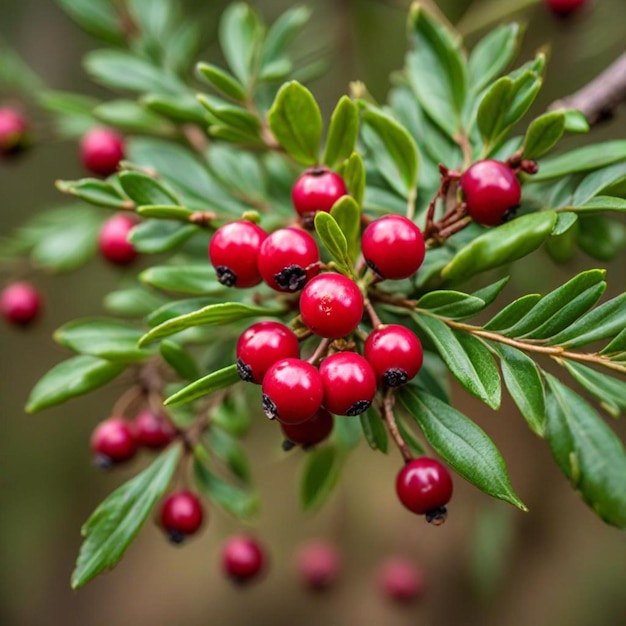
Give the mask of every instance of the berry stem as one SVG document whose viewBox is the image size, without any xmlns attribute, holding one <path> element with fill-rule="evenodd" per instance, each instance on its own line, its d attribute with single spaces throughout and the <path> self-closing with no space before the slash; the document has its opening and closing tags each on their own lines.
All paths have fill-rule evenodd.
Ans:
<svg viewBox="0 0 626 626">
<path fill-rule="evenodd" d="M 317 362 L 328 353 L 329 348 L 333 340 L 332 339 L 324 338 L 320 342 L 311 356 L 306 361 L 312 365 L 316 365 Z"/>
<path fill-rule="evenodd" d="M 384 421 L 391 436 L 399 450 L 406 464 L 407 463 L 414 459 L 413 458 L 411 451 L 401 435 L 398 429 L 393 409 L 395 398 L 391 389 L 388 389 L 385 393 L 382 405 L 382 416 Z"/>
<path fill-rule="evenodd" d="M 365 297 L 364 300 L 364 307 L 371 321 L 372 325 L 374 329 L 378 328 L 382 326 L 382 322 L 379 317 L 369 298 Z"/>
<path fill-rule="evenodd" d="M 133 385 L 122 394 L 115 403 L 112 409 L 111 414 L 115 416 L 124 416 L 131 406 L 136 402 L 144 395 L 145 391 L 140 385 Z"/>
</svg>

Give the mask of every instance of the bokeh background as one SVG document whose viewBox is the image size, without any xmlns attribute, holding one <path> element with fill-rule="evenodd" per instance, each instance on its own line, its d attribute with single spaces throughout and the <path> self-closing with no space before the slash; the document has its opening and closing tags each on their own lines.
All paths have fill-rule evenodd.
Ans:
<svg viewBox="0 0 626 626">
<path fill-rule="evenodd" d="M 243 527 L 215 510 L 202 536 L 180 549 L 171 548 L 154 524 L 148 523 L 115 571 L 100 577 L 79 592 L 70 591 L 69 578 L 80 543 L 79 527 L 96 505 L 146 460 L 107 475 L 91 467 L 87 441 L 95 424 L 106 416 L 121 389 L 116 385 L 31 417 L 21 409 L 34 382 L 65 354 L 49 337 L 56 327 L 74 317 L 99 313 L 103 294 L 117 283 L 119 274 L 97 260 L 73 275 L 58 277 L 35 276 L 46 297 L 46 315 L 35 329 L 26 333 L 0 327 L 0 624 L 7 626 L 256 625 L 358 625 L 569 626 L 618 626 L 626 623 L 626 536 L 598 520 L 575 495 L 552 461 L 547 447 L 530 433 L 508 398 L 496 414 L 455 388 L 455 402 L 491 435 L 506 457 L 514 486 L 531 510 L 527 515 L 486 497 L 459 478 L 448 523 L 435 529 L 403 510 L 396 500 L 393 485 L 400 458 L 393 449 L 387 458 L 362 446 L 350 460 L 341 486 L 322 512 L 307 516 L 298 511 L 296 488 L 299 453 L 282 454 L 276 431 L 259 418 L 245 443 L 263 500 L 262 514 L 252 530 L 268 545 L 272 564 L 264 581 L 244 590 L 234 588 L 219 574 L 218 555 L 222 539 Z M 327 113 L 351 80 L 362 79 L 378 99 L 385 99 L 388 73 L 403 63 L 406 0 L 317 0 L 308 36 L 329 41 L 329 72 L 312 85 Z M 556 20 L 540 5 L 522 13 L 528 27 L 522 54 L 525 59 L 546 42 L 552 51 L 545 88 L 535 109 L 539 113 L 553 100 L 578 89 L 623 51 L 626 38 L 626 1 L 600 0 L 568 23 Z M 0 32 L 54 88 L 102 93 L 88 82 L 80 67 L 81 54 L 98 44 L 85 37 L 50 0 L 0 0 Z M 54 179 L 81 177 L 74 144 L 48 140 L 16 165 L 0 164 L 0 232 L 3 236 L 42 206 L 63 202 L 53 186 Z M 340 583 L 328 595 L 312 597 L 302 590 L 293 573 L 293 551 L 307 537 L 324 537 L 339 543 L 345 563 Z M 428 590 L 422 601 L 410 607 L 394 607 L 377 593 L 374 574 L 382 560 L 393 553 L 408 556 L 423 570 Z M 517 269 L 505 295 L 553 288 L 576 270 L 596 267 L 598 262 L 582 255 L 564 267 L 556 267 L 540 251 Z M 214 42 L 218 15 L 227 1 L 185 2 L 206 27 L 208 47 L 202 58 L 220 59 Z M 626 138 L 626 114 L 592 131 L 595 139 Z M 270 21 L 293 2 L 285 0 L 255 0 L 251 3 Z M 440 7 L 456 22 L 470 4 L 469 0 L 441 0 Z M 614 292 L 624 289 L 624 259 L 609 266 L 608 278 Z M 624 421 L 611 423 L 626 440 Z M 491 5 L 513 5 L 503 0 Z"/>
</svg>

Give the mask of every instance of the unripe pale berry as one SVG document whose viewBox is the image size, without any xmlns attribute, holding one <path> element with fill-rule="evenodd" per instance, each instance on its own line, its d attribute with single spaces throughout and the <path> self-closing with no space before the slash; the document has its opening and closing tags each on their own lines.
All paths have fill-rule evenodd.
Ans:
<svg viewBox="0 0 626 626">
<path fill-rule="evenodd" d="M 258 257 L 258 267 L 263 280 L 273 289 L 283 292 L 294 292 L 303 288 L 307 282 L 319 273 L 319 251 L 314 238 L 307 232 L 294 226 L 273 231 L 262 244 Z"/>
<path fill-rule="evenodd" d="M 27 119 L 21 112 L 9 107 L 2 107 L 0 110 L 0 156 L 10 157 L 18 153 L 28 145 L 28 131 L 29 125 Z"/>
<path fill-rule="evenodd" d="M 495 226 L 501 224 L 519 204 L 521 199 L 521 186 L 513 170 L 506 164 L 499 161 L 489 159 L 476 162 L 465 171 L 461 177 L 459 183 L 468 213 L 476 223 L 491 226 Z"/>
<path fill-rule="evenodd" d="M 266 414 L 270 419 L 277 419 L 284 424 L 299 424 L 313 417 L 320 407 L 323 399 L 323 384 L 318 370 L 310 364 L 297 358 L 286 358 L 277 362 L 268 369 L 262 383 L 263 407 Z"/>
<path fill-rule="evenodd" d="M 288 450 L 297 445 L 301 446 L 305 450 L 314 446 L 327 438 L 333 430 L 334 422 L 332 415 L 325 408 L 320 408 L 311 418 L 301 423 L 295 424 L 280 423 L 281 429 L 285 437 L 283 444 L 283 449 Z"/>
<path fill-rule="evenodd" d="M 304 586 L 313 591 L 324 591 L 331 587 L 336 581 L 340 573 L 341 561 L 337 548 L 332 544 L 325 541 L 318 540 L 308 542 L 298 549 L 295 560 L 296 570 Z"/>
<path fill-rule="evenodd" d="M 27 282 L 14 282 L 5 287 L 0 294 L 0 314 L 10 323 L 17 326 L 26 326 L 32 323 L 37 317 L 41 309 L 42 304 L 41 297 L 38 291 L 34 286 Z"/>
<path fill-rule="evenodd" d="M 131 216 L 124 214 L 118 214 L 108 219 L 103 225 L 100 231 L 99 238 L 99 248 L 100 252 L 105 259 L 114 265 L 124 266 L 133 262 L 138 255 L 137 251 L 133 244 L 128 240 L 131 230 L 137 225 L 137 221 Z"/>
<path fill-rule="evenodd" d="M 403 604 L 412 602 L 418 599 L 423 595 L 424 589 L 424 578 L 422 573 L 407 559 L 400 557 L 395 557 L 387 560 L 381 565 L 378 574 L 378 586 L 383 595 L 389 600 Z"/>
<path fill-rule="evenodd" d="M 307 170 L 297 179 L 292 189 L 292 204 L 306 227 L 312 228 L 315 215 L 318 211 L 329 212 L 336 201 L 348 193 L 344 180 L 341 176 L 325 167 L 315 167 Z"/>
<path fill-rule="evenodd" d="M 318 336 L 334 339 L 347 336 L 355 330 L 362 318 L 364 305 L 363 297 L 357 285 L 350 279 L 340 274 L 334 273 L 326 273 L 312 279 L 305 287 L 300 298 L 300 312 L 303 321 L 310 330 Z"/>
<path fill-rule="evenodd" d="M 261 384 L 269 367 L 278 361 L 285 358 L 299 358 L 299 342 L 293 331 L 283 324 L 271 320 L 254 324 L 244 331 L 238 340 L 236 348 L 237 366 L 238 372 L 243 381 Z"/>
<path fill-rule="evenodd" d="M 125 155 L 125 147 L 124 138 L 117 132 L 108 128 L 94 128 L 86 133 L 81 140 L 80 145 L 80 156 L 83 166 L 92 173 L 105 177 L 115 173 L 117 171 L 120 161 L 124 159 Z"/>
<path fill-rule="evenodd" d="M 248 288 L 259 284 L 262 279 L 257 266 L 257 258 L 261 245 L 268 235 L 263 229 L 254 223 L 247 220 L 239 220 L 227 224 L 219 228 L 212 237 L 209 246 L 209 258 L 216 271 L 218 280 L 223 284 L 229 287 Z"/>
<path fill-rule="evenodd" d="M 319 367 L 320 374 L 324 388 L 323 406 L 333 414 L 351 416 L 358 415 L 368 409 L 376 393 L 376 379 L 374 371 L 366 359 L 354 352 L 346 351 L 333 354 L 323 359 Z"/>
<path fill-rule="evenodd" d="M 245 583 L 249 582 L 261 574 L 266 564 L 267 558 L 263 549 L 256 539 L 242 535 L 229 538 L 223 547 L 222 552 L 222 570 L 233 582 L 240 583 Z"/>
<path fill-rule="evenodd" d="M 204 517 L 204 512 L 203 507 L 198 497 L 190 491 L 182 490 L 171 494 L 164 499 L 161 505 L 160 514 L 160 524 L 172 543 L 179 544 L 183 542 L 187 537 L 196 533 L 202 524 Z"/>
<path fill-rule="evenodd" d="M 416 224 L 404 216 L 391 214 L 384 216 L 373 221 L 364 230 L 362 238 L 362 252 L 365 260 L 370 268 L 381 278 L 396 280 L 407 278 L 413 275 L 422 264 L 425 256 L 425 242 L 421 231 Z"/>
<path fill-rule="evenodd" d="M 448 469 L 436 459 L 425 457 L 420 457 L 410 461 L 403 466 L 396 477 L 396 493 L 401 503 L 412 512 L 426 516 L 427 521 L 436 525 L 443 523 L 447 517 L 446 506 L 452 496 L 453 488 L 452 480 Z"/>
<path fill-rule="evenodd" d="M 165 415 L 155 413 L 151 410 L 147 409 L 139 413 L 135 418 L 132 423 L 137 444 L 144 447 L 157 450 L 166 447 L 176 437 L 177 431 L 169 420 Z"/>
<path fill-rule="evenodd" d="M 103 469 L 108 469 L 114 465 L 131 459 L 137 451 L 137 443 L 132 429 L 128 422 L 121 417 L 111 417 L 98 425 L 92 433 L 90 444 L 94 457 L 94 464 Z"/>
<path fill-rule="evenodd" d="M 556 15 L 560 17 L 566 17 L 581 8 L 585 4 L 587 0 L 544 0 L 545 3 L 550 10 Z"/>
<path fill-rule="evenodd" d="M 363 354 L 372 367 L 377 377 L 378 382 L 387 387 L 397 387 L 406 383 L 416 376 L 423 363 L 423 352 L 421 343 L 415 334 L 404 326 L 393 324 L 389 324 L 372 331 L 365 341 Z"/>
</svg>

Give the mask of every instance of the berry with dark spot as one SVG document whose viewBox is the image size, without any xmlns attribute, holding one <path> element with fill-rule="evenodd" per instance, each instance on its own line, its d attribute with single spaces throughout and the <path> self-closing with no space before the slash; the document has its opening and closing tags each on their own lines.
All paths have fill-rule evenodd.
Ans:
<svg viewBox="0 0 626 626">
<path fill-rule="evenodd" d="M 93 432 L 90 441 L 90 446 L 94 456 L 94 464 L 102 469 L 108 469 L 117 464 L 130 460 L 135 454 L 137 450 L 137 442 L 131 425 L 121 417 L 111 417 L 98 425 Z"/>
<path fill-rule="evenodd" d="M 187 537 L 196 533 L 202 525 L 204 518 L 204 512 L 203 507 L 198 497 L 190 491 L 182 490 L 171 494 L 164 499 L 161 505 L 160 512 L 160 522 L 161 526 L 168 536 L 171 542 L 175 544 L 181 544 Z"/>
<path fill-rule="evenodd" d="M 241 535 L 229 538 L 222 549 L 222 567 L 223 571 L 230 579 L 239 584 L 247 583 L 258 577 L 262 572 L 266 565 L 267 558 L 265 552 L 257 540 L 248 536 Z"/>
</svg>

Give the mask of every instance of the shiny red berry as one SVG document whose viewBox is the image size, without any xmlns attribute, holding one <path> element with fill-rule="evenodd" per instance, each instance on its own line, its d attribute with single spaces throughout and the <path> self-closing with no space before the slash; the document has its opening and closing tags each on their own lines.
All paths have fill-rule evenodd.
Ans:
<svg viewBox="0 0 626 626">
<path fill-rule="evenodd" d="M 106 260 L 113 264 L 122 266 L 130 264 L 139 255 L 133 244 L 128 239 L 131 231 L 137 224 L 136 219 L 124 214 L 119 214 L 108 219 L 103 225 L 100 231 L 99 238 L 99 248 L 102 255 Z"/>
<path fill-rule="evenodd" d="M 229 538 L 223 547 L 222 552 L 222 568 L 224 573 L 232 580 L 237 583 L 246 583 L 252 580 L 262 573 L 267 559 L 264 551 L 259 542 L 250 537 L 241 535 Z"/>
<path fill-rule="evenodd" d="M 502 223 L 519 205 L 521 197 L 521 186 L 513 170 L 507 164 L 493 160 L 483 160 L 475 163 L 466 170 L 461 177 L 459 183 L 462 190 L 467 211 L 474 221 L 480 224 L 491 226 L 495 226 Z"/>
<path fill-rule="evenodd" d="M 29 125 L 25 116 L 20 112 L 12 108 L 6 107 L 0 108 L 0 156 L 9 157 L 15 155 L 27 146 Z"/>
<path fill-rule="evenodd" d="M 365 260 L 370 268 L 381 278 L 396 280 L 407 278 L 413 275 L 422 264 L 425 256 L 425 245 L 423 236 L 421 231 L 415 223 L 403 216 L 391 214 L 374 220 L 364 230 L 362 238 L 362 252 Z"/>
<path fill-rule="evenodd" d="M 396 492 L 399 499 L 406 508 L 417 514 L 425 515 L 428 521 L 437 525 L 443 523 L 446 517 L 446 505 L 452 496 L 453 486 L 450 474 L 446 467 L 436 459 L 425 457 L 419 457 L 408 462 L 399 472 L 396 479 Z"/>
<path fill-rule="evenodd" d="M 424 578 L 422 572 L 415 567 L 411 561 L 401 557 L 393 557 L 384 562 L 380 568 L 378 575 L 378 586 L 385 597 L 392 601 L 400 603 L 409 603 L 418 599 L 423 595 L 424 589 Z"/>
<path fill-rule="evenodd" d="M 325 167 L 315 167 L 307 170 L 297 179 L 292 189 L 292 202 L 295 209 L 307 227 L 312 227 L 315 215 L 318 211 L 329 212 L 336 201 L 348 193 L 344 180 L 341 176 Z"/>
<path fill-rule="evenodd" d="M 308 542 L 299 548 L 295 557 L 296 570 L 304 586 L 313 591 L 324 591 L 331 587 L 336 581 L 340 574 L 341 566 L 341 561 L 339 553 L 336 547 L 327 541 L 316 540 Z"/>
<path fill-rule="evenodd" d="M 363 297 L 357 285 L 350 279 L 340 274 L 334 273 L 326 273 L 316 277 L 305 286 L 300 298 L 300 312 L 303 321 L 312 332 L 319 336 L 327 338 L 338 338 L 346 336 L 355 330 L 361 320 L 363 313 Z"/>
<path fill-rule="evenodd" d="M 244 331 L 238 340 L 236 348 L 237 368 L 240 377 L 245 381 L 261 384 L 265 374 L 272 364 L 285 358 L 299 358 L 299 342 L 293 331 L 283 324 L 271 320 L 254 324 Z"/>
<path fill-rule="evenodd" d="M 293 227 L 289 227 L 273 231 L 262 244 L 258 257 L 258 267 L 263 280 L 273 289 L 283 292 L 294 292 L 303 288 L 306 283 L 319 273 L 319 251 L 314 238 L 306 231 Z"/>
<path fill-rule="evenodd" d="M 365 358 L 354 352 L 346 351 L 333 354 L 323 359 L 319 367 L 319 371 L 324 388 L 323 406 L 333 414 L 351 416 L 358 415 L 368 409 L 376 392 L 376 376 L 371 366 Z"/>
<path fill-rule="evenodd" d="M 295 424 L 291 424 L 281 423 L 281 429 L 285 438 L 283 445 L 283 449 L 288 450 L 299 444 L 304 449 L 311 448 L 327 438 L 332 431 L 334 423 L 333 417 L 327 410 L 320 408 L 311 418 L 301 423 Z"/>
<path fill-rule="evenodd" d="M 204 517 L 204 512 L 203 507 L 198 497 L 190 491 L 182 490 L 171 494 L 164 499 L 161 505 L 160 514 L 160 524 L 172 543 L 179 544 L 183 542 L 187 537 L 196 533 L 202 524 Z"/>
<path fill-rule="evenodd" d="M 423 363 L 423 353 L 421 342 L 413 332 L 401 325 L 391 324 L 376 329 L 368 336 L 364 345 L 363 354 L 372 367 L 376 375 L 378 382 L 387 387 L 397 387 L 406 383 L 416 376 Z"/>
<path fill-rule="evenodd" d="M 137 451 L 137 443 L 132 429 L 128 422 L 120 417 L 111 417 L 98 425 L 92 433 L 90 444 L 94 457 L 94 464 L 103 469 L 108 469 L 114 465 L 131 459 Z"/>
<path fill-rule="evenodd" d="M 137 415 L 133 421 L 133 427 L 137 445 L 152 449 L 162 449 L 172 442 L 176 436 L 177 432 L 175 428 L 165 415 L 156 413 L 151 410 L 144 410 Z"/>
<path fill-rule="evenodd" d="M 246 220 L 240 220 L 229 223 L 219 228 L 212 237 L 209 246 L 209 258 L 216 271 L 219 282 L 229 287 L 248 288 L 260 283 L 262 279 L 257 266 L 257 257 L 262 244 L 267 237 L 267 233 L 260 227 L 254 223 Z"/>
<path fill-rule="evenodd" d="M 37 318 L 42 306 L 42 300 L 38 291 L 34 286 L 27 282 L 14 282 L 3 289 L 0 295 L 0 313 L 9 323 L 19 326 L 26 326 L 30 324 Z"/>
<path fill-rule="evenodd" d="M 297 358 L 286 358 L 275 363 L 267 371 L 262 384 L 263 408 L 269 419 L 277 419 L 284 424 L 299 424 L 313 417 L 320 407 L 323 399 L 323 387 L 321 378 L 317 369 L 310 364 Z"/>
<path fill-rule="evenodd" d="M 82 138 L 80 144 L 80 155 L 83 166 L 88 170 L 95 174 L 106 177 L 116 172 L 120 162 L 125 156 L 125 145 L 124 138 L 114 130 L 106 128 L 94 128 L 86 133 Z"/>
<path fill-rule="evenodd" d="M 587 0 L 544 0 L 545 3 L 550 10 L 556 15 L 560 17 L 566 17 L 581 8 L 585 4 Z"/>
</svg>

